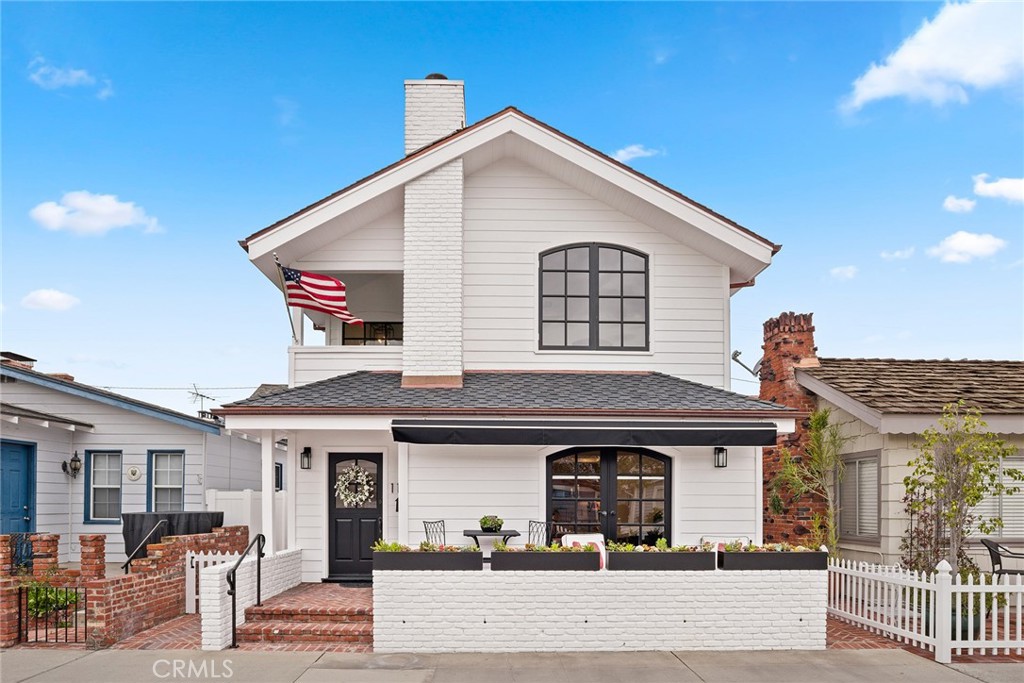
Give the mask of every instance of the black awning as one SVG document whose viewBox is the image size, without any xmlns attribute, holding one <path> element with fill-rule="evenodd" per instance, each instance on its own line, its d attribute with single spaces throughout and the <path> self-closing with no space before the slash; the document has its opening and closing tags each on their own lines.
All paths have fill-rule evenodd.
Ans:
<svg viewBox="0 0 1024 683">
<path fill-rule="evenodd" d="M 688 422 L 684 421 L 656 422 L 551 420 L 543 421 L 431 419 L 401 420 L 392 420 L 393 439 L 397 442 L 425 444 L 496 445 L 622 446 L 775 446 L 777 427 L 772 423 L 748 422 Z"/>
</svg>

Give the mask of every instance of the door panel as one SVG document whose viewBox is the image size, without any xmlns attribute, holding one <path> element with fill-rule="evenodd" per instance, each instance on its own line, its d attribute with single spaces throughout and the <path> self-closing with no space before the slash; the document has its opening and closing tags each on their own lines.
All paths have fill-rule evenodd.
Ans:
<svg viewBox="0 0 1024 683">
<path fill-rule="evenodd" d="M 29 533 L 35 531 L 35 461 L 34 446 L 27 444 L 8 442 L 1 442 L 0 447 L 0 533 Z"/>
<path fill-rule="evenodd" d="M 553 535 L 557 539 L 564 533 L 602 533 L 607 539 L 638 544 L 652 545 L 661 537 L 670 537 L 670 503 L 668 486 L 671 462 L 669 457 L 641 449 L 632 450 L 611 448 L 596 449 L 575 449 L 548 457 L 548 515 L 554 526 Z"/>
<path fill-rule="evenodd" d="M 328 521 L 331 532 L 329 536 L 329 574 L 331 578 L 341 578 L 353 580 L 368 580 L 372 572 L 372 545 L 380 536 L 382 509 L 381 480 L 382 454 L 343 454 L 333 453 L 328 455 L 327 507 Z M 362 503 L 352 504 L 344 501 L 337 494 L 335 486 L 339 474 L 353 465 L 368 473 L 370 481 L 370 496 Z M 357 487 L 352 486 L 349 490 L 356 491 Z"/>
</svg>

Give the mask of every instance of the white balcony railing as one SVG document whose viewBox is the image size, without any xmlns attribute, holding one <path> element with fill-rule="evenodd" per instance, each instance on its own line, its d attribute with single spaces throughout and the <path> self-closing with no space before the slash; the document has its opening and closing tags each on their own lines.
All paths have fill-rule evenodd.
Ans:
<svg viewBox="0 0 1024 683">
<path fill-rule="evenodd" d="M 289 346 L 289 380 L 291 386 L 299 386 L 312 382 L 360 370 L 389 370 L 400 371 L 402 367 L 402 346 L 384 346 L 333 345 L 329 346 Z"/>
</svg>

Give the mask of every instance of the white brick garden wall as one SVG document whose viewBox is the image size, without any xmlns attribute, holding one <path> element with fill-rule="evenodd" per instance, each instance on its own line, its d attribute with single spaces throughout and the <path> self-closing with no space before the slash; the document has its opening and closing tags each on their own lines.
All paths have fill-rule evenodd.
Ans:
<svg viewBox="0 0 1024 683">
<path fill-rule="evenodd" d="M 555 572 L 533 571 L 510 572 L 374 571 L 374 650 L 378 652 L 442 652 L 667 650 L 824 649 L 826 642 L 827 571 L 718 571 L 704 572 Z"/>
<path fill-rule="evenodd" d="M 222 650 L 231 645 L 231 597 L 227 593 L 226 574 L 234 566 L 233 562 L 207 567 L 200 571 L 199 592 L 203 650 Z M 301 580 L 301 549 L 291 549 L 261 558 L 261 600 L 265 600 L 299 584 Z M 237 595 L 237 626 L 245 622 L 245 608 L 256 604 L 256 562 L 254 556 L 249 556 L 241 564 L 236 575 Z"/>
</svg>

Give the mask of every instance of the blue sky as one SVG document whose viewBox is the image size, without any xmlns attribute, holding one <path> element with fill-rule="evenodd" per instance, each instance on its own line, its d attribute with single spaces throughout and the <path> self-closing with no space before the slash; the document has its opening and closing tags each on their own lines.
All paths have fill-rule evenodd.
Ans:
<svg viewBox="0 0 1024 683">
<path fill-rule="evenodd" d="M 749 365 L 760 356 L 761 322 L 782 311 L 814 312 L 821 356 L 1024 358 L 1024 186 L 1024 128 L 1019 7 L 945 6 L 939 3 L 578 4 L 6 3 L 2 4 L 2 348 L 36 357 L 42 371 L 65 371 L 88 383 L 117 387 L 183 387 L 195 383 L 222 401 L 234 400 L 262 381 L 285 382 L 288 329 L 279 292 L 247 262 L 237 240 L 402 156 L 403 80 L 438 71 L 466 81 L 467 115 L 471 123 L 511 104 L 605 152 L 640 151 L 627 163 L 785 246 L 755 286 L 733 297 L 732 340 Z M 186 391 L 128 390 L 124 393 L 191 412 Z M 737 366 L 735 390 L 756 392 L 750 377 Z"/>
</svg>

